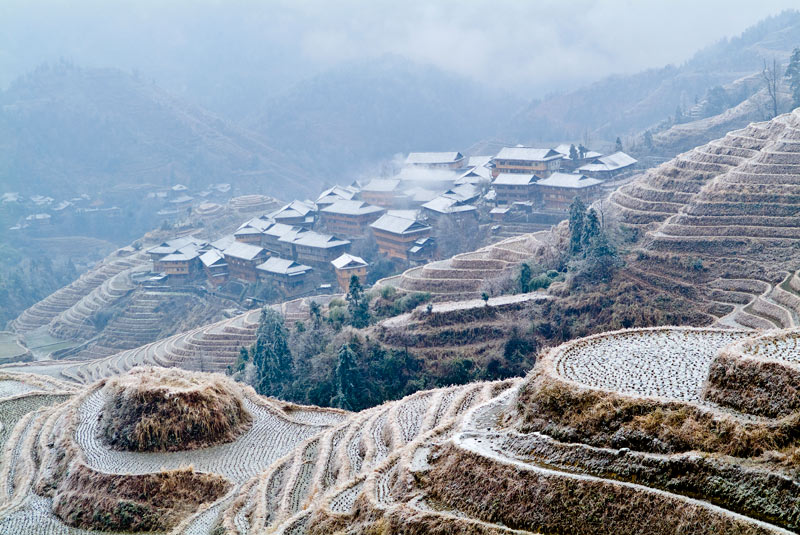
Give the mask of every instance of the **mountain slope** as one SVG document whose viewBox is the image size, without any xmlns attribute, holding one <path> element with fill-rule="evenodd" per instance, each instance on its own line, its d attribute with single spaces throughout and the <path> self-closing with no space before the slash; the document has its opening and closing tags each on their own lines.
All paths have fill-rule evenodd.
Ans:
<svg viewBox="0 0 800 535">
<path fill-rule="evenodd" d="M 433 67 L 415 64 L 399 58 L 389 56 L 374 60 L 348 64 L 303 82 L 269 103 L 252 126 L 264 135 L 274 147 L 302 159 L 303 164 L 315 170 L 334 173 L 390 158 L 393 154 L 418 150 L 460 150 L 493 133 L 497 124 L 517 109 L 518 102 L 511 97 L 491 91 L 475 81 L 446 73 Z"/>
<path fill-rule="evenodd" d="M 43 66 L 12 84 L 0 97 L 0 180 L 6 188 L 27 193 L 70 194 L 103 191 L 122 185 L 149 183 L 160 185 L 171 185 L 178 182 L 197 187 L 217 182 L 227 182 L 268 193 L 305 192 L 305 188 L 316 189 L 308 174 L 251 132 L 231 124 L 199 108 L 182 102 L 150 82 L 115 69 L 82 69 L 63 62 L 53 66 Z"/>
<path fill-rule="evenodd" d="M 691 60 L 678 67 L 672 65 L 627 76 L 612 76 L 581 89 L 533 101 L 520 113 L 511 119 L 502 130 L 506 136 L 524 141 L 563 139 L 577 139 L 586 133 L 595 138 L 612 141 L 618 136 L 633 134 L 650 127 L 672 116 L 679 105 L 688 108 L 714 86 L 727 84 L 760 70 L 764 60 L 784 61 L 800 41 L 800 11 L 786 11 L 777 16 L 766 19 L 746 31 L 739 37 L 724 41 L 700 51 Z"/>
</svg>

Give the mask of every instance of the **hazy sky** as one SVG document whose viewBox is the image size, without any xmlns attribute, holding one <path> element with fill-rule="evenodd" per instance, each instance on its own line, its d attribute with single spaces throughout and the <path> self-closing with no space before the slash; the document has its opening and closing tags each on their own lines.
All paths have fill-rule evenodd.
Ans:
<svg viewBox="0 0 800 535">
<path fill-rule="evenodd" d="M 392 53 L 486 81 L 528 97 L 599 79 L 609 74 L 633 72 L 687 60 L 697 50 L 727 36 L 734 36 L 761 19 L 799 5 L 797 0 L 499 0 L 484 1 L 352 0 L 273 1 L 219 0 L 0 0 L 0 88 L 40 63 L 64 57 L 83 65 L 134 68 L 179 92 L 194 84 L 232 85 L 252 75 L 264 86 L 264 94 L 279 92 L 299 80 L 341 62 Z"/>
</svg>

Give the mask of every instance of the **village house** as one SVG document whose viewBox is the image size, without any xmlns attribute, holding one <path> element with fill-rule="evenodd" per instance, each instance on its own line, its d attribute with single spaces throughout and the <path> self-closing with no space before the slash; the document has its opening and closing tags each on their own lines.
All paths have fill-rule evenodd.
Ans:
<svg viewBox="0 0 800 535">
<path fill-rule="evenodd" d="M 429 202 L 422 205 L 423 212 L 431 221 L 437 221 L 444 216 L 455 221 L 462 221 L 468 219 L 477 220 L 478 216 L 478 212 L 475 206 L 446 195 L 442 195 Z"/>
<path fill-rule="evenodd" d="M 295 252 L 295 257 L 297 261 L 307 263 L 313 266 L 328 267 L 329 262 L 344 253 L 349 249 L 351 242 L 347 240 L 338 238 L 332 235 L 319 233 L 312 231 L 300 234 L 294 239 L 293 244 Z"/>
<path fill-rule="evenodd" d="M 153 263 L 153 272 L 160 273 L 165 271 L 165 266 L 160 262 L 166 257 L 178 253 L 190 253 L 194 251 L 201 251 L 209 245 L 206 242 L 190 236 L 169 240 L 147 250 L 147 253 Z"/>
<path fill-rule="evenodd" d="M 348 292 L 351 279 L 354 275 L 358 277 L 363 286 L 366 281 L 367 269 L 369 264 L 361 258 L 345 253 L 331 261 L 335 271 L 338 284 L 344 293 Z"/>
<path fill-rule="evenodd" d="M 539 177 L 532 174 L 510 173 L 500 173 L 495 179 L 492 185 L 496 194 L 496 201 L 498 205 L 503 204 L 511 204 L 515 202 L 523 202 L 535 200 L 536 192 L 534 186 Z"/>
<path fill-rule="evenodd" d="M 408 250 L 408 261 L 414 264 L 422 264 L 431 261 L 436 255 L 436 242 L 434 238 L 430 236 L 417 239 Z"/>
<path fill-rule="evenodd" d="M 396 198 L 400 191 L 400 181 L 396 179 L 374 179 L 362 187 L 361 194 L 361 198 L 369 204 L 387 208 L 394 206 Z"/>
<path fill-rule="evenodd" d="M 520 147 L 504 147 L 493 159 L 494 169 L 492 174 L 495 178 L 504 173 L 515 173 L 545 177 L 554 172 L 558 171 L 563 156 L 552 149 L 543 149 L 518 146 Z"/>
<path fill-rule="evenodd" d="M 290 233 L 295 233 L 305 231 L 305 229 L 281 223 L 274 223 L 265 229 L 262 233 L 262 239 L 261 246 L 265 248 L 273 254 L 278 256 L 287 257 L 293 257 L 292 248 L 290 242 L 280 240 Z"/>
<path fill-rule="evenodd" d="M 534 184 L 543 209 L 549 211 L 566 212 L 573 201 L 577 196 L 587 204 L 596 199 L 600 192 L 601 180 L 578 174 L 554 173 L 547 178 L 542 179 Z"/>
<path fill-rule="evenodd" d="M 320 210 L 320 221 L 327 231 L 336 234 L 352 237 L 364 236 L 367 232 L 369 224 L 377 220 L 385 210 L 378 206 L 370 205 L 360 200 L 339 200 Z"/>
<path fill-rule="evenodd" d="M 202 265 L 207 281 L 211 287 L 218 287 L 224 284 L 228 278 L 228 265 L 221 251 L 216 249 L 211 249 L 200 256 L 200 261 Z"/>
<path fill-rule="evenodd" d="M 313 288 L 311 277 L 313 269 L 312 267 L 298 263 L 292 260 L 276 257 L 270 257 L 263 263 L 256 267 L 259 279 L 273 284 L 282 291 L 285 297 L 292 297 L 307 292 Z"/>
<path fill-rule="evenodd" d="M 260 216 L 249 220 L 241 225 L 234 234 L 234 238 L 238 241 L 254 245 L 263 246 L 264 238 L 264 232 L 274 224 L 274 221 L 269 220 L 266 216 Z"/>
<path fill-rule="evenodd" d="M 265 249 L 259 246 L 239 242 L 235 242 L 222 252 L 225 260 L 228 265 L 228 272 L 230 277 L 250 282 L 255 282 L 257 278 L 256 266 L 264 262 L 269 254 Z"/>
<path fill-rule="evenodd" d="M 600 157 L 594 162 L 579 167 L 578 171 L 590 177 L 605 180 L 610 179 L 628 170 L 632 169 L 638 161 L 622 151 Z"/>
<path fill-rule="evenodd" d="M 200 253 L 194 246 L 190 245 L 183 248 L 179 251 L 162 257 L 159 262 L 160 268 L 159 272 L 164 273 L 169 279 L 182 281 L 195 276 L 200 272 L 201 264 L 199 260 Z"/>
<path fill-rule="evenodd" d="M 343 187 L 338 185 L 327 189 L 321 193 L 316 202 L 318 209 L 321 210 L 334 203 L 343 200 L 354 200 L 360 194 L 360 189 L 354 186 Z"/>
<path fill-rule="evenodd" d="M 316 210 L 316 206 L 309 201 L 303 201 L 295 200 L 272 213 L 268 215 L 268 218 L 278 223 L 301 226 L 310 229 L 313 225 L 315 221 Z"/>
<path fill-rule="evenodd" d="M 405 160 L 405 166 L 415 166 L 433 168 L 442 168 L 457 169 L 461 167 L 465 160 L 463 155 L 459 152 L 411 152 Z"/>
<path fill-rule="evenodd" d="M 380 253 L 390 258 L 407 261 L 409 249 L 416 240 L 429 236 L 431 232 L 431 227 L 415 219 L 411 219 L 390 214 L 385 214 L 369 226 L 372 230 Z"/>
</svg>

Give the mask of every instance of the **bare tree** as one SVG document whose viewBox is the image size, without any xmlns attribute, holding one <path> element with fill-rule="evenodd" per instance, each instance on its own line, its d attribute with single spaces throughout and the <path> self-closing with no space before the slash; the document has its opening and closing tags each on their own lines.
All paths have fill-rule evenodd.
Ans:
<svg viewBox="0 0 800 535">
<path fill-rule="evenodd" d="M 765 83 L 770 101 L 771 108 L 771 115 L 768 119 L 775 118 L 778 114 L 778 86 L 780 79 L 780 74 L 778 68 L 777 60 L 773 58 L 772 64 L 770 67 L 764 59 L 761 75 L 762 79 Z"/>
</svg>

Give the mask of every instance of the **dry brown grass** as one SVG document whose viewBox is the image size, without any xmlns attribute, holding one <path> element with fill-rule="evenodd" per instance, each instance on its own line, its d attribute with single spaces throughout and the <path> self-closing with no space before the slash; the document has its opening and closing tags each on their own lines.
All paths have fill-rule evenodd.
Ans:
<svg viewBox="0 0 800 535">
<path fill-rule="evenodd" d="M 194 512 L 201 504 L 215 501 L 226 493 L 230 485 L 225 479 L 217 475 L 194 472 L 192 468 L 188 468 L 143 475 L 121 475 L 96 472 L 81 463 L 73 463 L 54 496 L 53 512 L 68 524 L 75 527 L 108 531 L 162 531 L 170 529 L 185 516 Z"/>
<path fill-rule="evenodd" d="M 434 452 L 433 468 L 422 476 L 419 482 L 432 500 L 446 508 L 453 508 L 473 518 L 528 531 L 566 535 L 673 535 L 677 533 L 708 534 L 765 534 L 773 531 L 724 513 L 664 494 L 657 494 L 611 482 L 576 478 L 558 474 L 526 470 L 466 451 L 449 442 Z"/>
<path fill-rule="evenodd" d="M 251 424 L 253 418 L 244 407 L 242 395 L 238 386 L 226 377 L 216 374 L 192 373 L 172 368 L 137 368 L 131 373 L 108 380 L 105 387 L 107 399 L 101 422 L 104 437 L 111 446 L 120 449 L 136 451 L 173 451 L 193 449 L 233 440 Z"/>
<path fill-rule="evenodd" d="M 673 453 L 693 450 L 745 458 L 757 457 L 769 451 L 791 450 L 800 444 L 800 414 L 795 414 L 774 422 L 743 422 L 728 416 L 716 414 L 688 403 L 671 402 L 622 396 L 614 393 L 578 387 L 537 372 L 521 389 L 516 409 L 522 417 L 521 427 L 526 431 L 540 431 L 566 442 L 581 442 L 593 445 L 619 448 L 624 447 L 652 453 Z"/>
<path fill-rule="evenodd" d="M 800 410 L 800 370 L 788 363 L 748 358 L 739 355 L 722 353 L 716 357 L 711 366 L 708 379 L 703 394 L 705 399 L 746 413 L 773 418 L 787 416 Z"/>
</svg>

